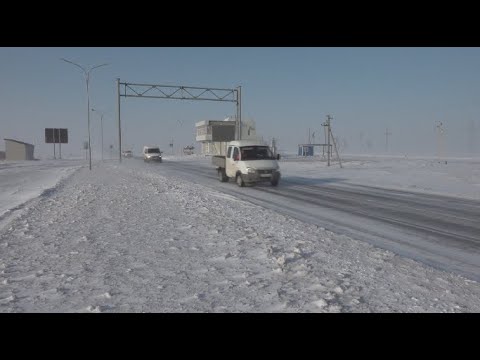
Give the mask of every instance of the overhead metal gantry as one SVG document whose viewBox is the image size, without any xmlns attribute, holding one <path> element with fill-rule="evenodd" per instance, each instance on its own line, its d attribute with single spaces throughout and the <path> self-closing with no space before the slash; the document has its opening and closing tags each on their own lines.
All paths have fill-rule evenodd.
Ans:
<svg viewBox="0 0 480 360">
<path fill-rule="evenodd" d="M 236 139 L 240 141 L 241 137 L 241 86 L 234 89 L 208 88 L 204 87 L 180 86 L 173 85 L 141 84 L 120 82 L 120 78 L 117 78 L 117 92 L 118 122 L 119 148 L 119 159 L 122 160 L 121 125 L 120 97 L 152 98 L 182 100 L 204 100 L 209 101 L 232 102 L 236 103 Z"/>
</svg>

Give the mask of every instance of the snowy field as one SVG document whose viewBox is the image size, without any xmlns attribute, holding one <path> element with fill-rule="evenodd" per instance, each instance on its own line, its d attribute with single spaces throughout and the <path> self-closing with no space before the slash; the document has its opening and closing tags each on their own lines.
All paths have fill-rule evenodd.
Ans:
<svg viewBox="0 0 480 360">
<path fill-rule="evenodd" d="M 409 191 L 452 196 L 471 199 L 480 200 L 480 157 L 472 158 L 450 158 L 440 161 L 435 158 L 421 157 L 389 156 L 346 155 L 343 159 L 344 168 L 340 170 L 338 162 L 331 162 L 331 166 L 327 168 L 326 161 L 319 161 L 319 157 L 315 159 L 291 157 L 282 162 L 282 170 L 285 175 L 293 175 L 297 173 L 306 178 L 331 177 L 338 178 L 340 183 L 357 184 Z"/>
<path fill-rule="evenodd" d="M 480 312 L 480 285 L 476 282 L 447 272 L 441 271 L 349 237 L 334 234 L 322 228 L 293 219 L 226 194 L 179 178 L 158 175 L 148 165 L 142 172 L 114 161 L 96 162 L 91 173 L 83 160 L 17 162 L 0 162 L 0 312 Z M 351 156 L 345 158 L 344 169 L 309 159 L 286 158 L 280 163 L 283 176 L 295 176 L 306 182 L 322 178 L 335 179 L 338 183 L 357 184 L 447 195 L 480 200 L 480 159 L 449 159 L 447 164 L 425 158 Z M 165 160 L 180 161 L 193 158 L 165 156 Z M 198 161 L 210 161 L 199 156 Z"/>
<path fill-rule="evenodd" d="M 6 161 L 4 160 L 0 162 L 0 230 L 6 219 L 13 215 L 13 212 L 20 210 L 30 200 L 39 196 L 44 192 L 54 188 L 59 181 L 71 174 L 74 170 L 79 168 L 84 165 L 83 161 L 62 160 L 54 161 L 28 161 L 22 162 Z"/>
</svg>

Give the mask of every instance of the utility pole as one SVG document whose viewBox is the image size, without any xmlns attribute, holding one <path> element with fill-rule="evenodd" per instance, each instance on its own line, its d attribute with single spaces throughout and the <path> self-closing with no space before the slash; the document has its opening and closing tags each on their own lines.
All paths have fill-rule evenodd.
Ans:
<svg viewBox="0 0 480 360">
<path fill-rule="evenodd" d="M 326 124 L 322 124 L 324 127 L 324 140 L 323 144 L 326 144 L 327 142 L 327 129 L 325 125 Z M 322 154 L 322 158 L 325 158 L 325 146 L 322 146 L 322 150 L 323 150 Z"/>
<path fill-rule="evenodd" d="M 341 161 L 341 159 L 339 155 L 338 150 L 336 143 L 336 141 L 331 131 L 331 130 L 330 128 L 330 132 L 332 139 L 335 151 L 336 152 L 340 167 L 343 168 Z"/>
<path fill-rule="evenodd" d="M 327 115 L 327 119 L 325 123 L 321 125 L 326 127 L 327 137 L 327 166 L 330 166 L 331 148 L 330 140 L 331 138 L 333 143 L 339 162 L 341 169 L 342 167 L 341 160 L 337 148 L 335 139 L 331 130 L 331 121 L 332 117 L 329 115 Z"/>
<path fill-rule="evenodd" d="M 444 148 L 444 140 L 443 142 L 444 132 L 443 123 L 439 121 L 438 121 L 436 126 L 437 136 L 437 156 L 439 163 L 440 161 L 440 157 L 444 155 L 443 146 Z"/>
<path fill-rule="evenodd" d="M 236 87 L 236 105 L 237 109 L 236 118 L 236 128 L 237 126 L 236 140 L 242 140 L 242 130 L 241 111 L 241 86 Z"/>
<path fill-rule="evenodd" d="M 389 129 L 387 128 L 385 133 L 386 139 L 386 151 L 388 154 L 388 136 L 393 134 L 387 130 Z"/>
<path fill-rule="evenodd" d="M 327 150 L 327 160 L 328 158 L 327 166 L 330 166 L 330 156 L 331 151 L 330 150 L 330 134 L 331 136 L 330 127 L 330 119 L 331 119 L 330 115 L 327 115 L 327 119 L 326 123 L 328 136 L 327 137 L 327 145 L 328 143 Z"/>
</svg>

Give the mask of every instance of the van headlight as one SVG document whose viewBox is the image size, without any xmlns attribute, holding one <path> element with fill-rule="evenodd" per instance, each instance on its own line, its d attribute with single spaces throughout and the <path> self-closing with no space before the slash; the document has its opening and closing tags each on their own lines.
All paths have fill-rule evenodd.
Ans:
<svg viewBox="0 0 480 360">
<path fill-rule="evenodd" d="M 256 173 L 256 169 L 252 168 L 247 168 L 247 172 L 248 174 L 252 174 Z"/>
</svg>

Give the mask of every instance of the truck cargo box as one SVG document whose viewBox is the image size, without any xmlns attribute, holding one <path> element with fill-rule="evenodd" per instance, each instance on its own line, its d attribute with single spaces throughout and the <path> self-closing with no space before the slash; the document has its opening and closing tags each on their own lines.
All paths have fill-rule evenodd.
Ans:
<svg viewBox="0 0 480 360">
<path fill-rule="evenodd" d="M 225 168 L 226 164 L 226 157 L 224 156 L 212 156 L 212 163 L 217 167 L 221 168 Z"/>
</svg>

